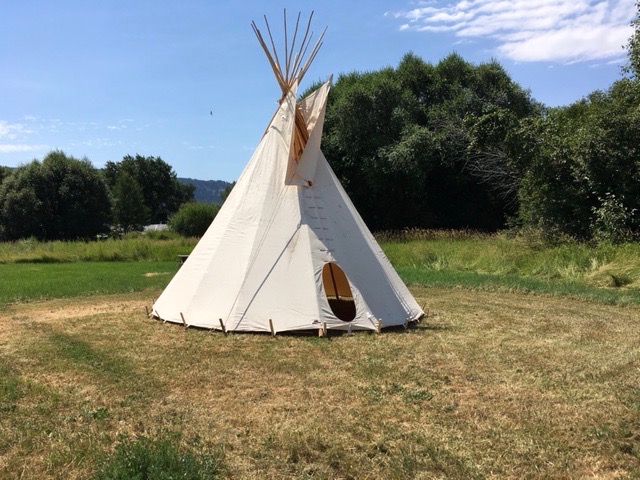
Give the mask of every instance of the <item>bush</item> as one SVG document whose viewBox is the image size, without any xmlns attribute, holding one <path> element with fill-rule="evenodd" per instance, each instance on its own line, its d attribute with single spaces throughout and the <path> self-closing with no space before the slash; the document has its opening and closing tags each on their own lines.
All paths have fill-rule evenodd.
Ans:
<svg viewBox="0 0 640 480">
<path fill-rule="evenodd" d="M 217 204 L 194 202 L 190 202 L 182 205 L 177 212 L 170 217 L 167 223 L 172 230 L 188 237 L 197 236 L 202 236 L 206 231 L 214 219 L 220 208 Z"/>
<path fill-rule="evenodd" d="M 148 239 L 155 240 L 176 240 L 182 238 L 180 234 L 176 232 L 171 230 L 166 229 L 164 230 L 150 230 L 143 233 L 144 237 Z"/>
<path fill-rule="evenodd" d="M 167 480 L 172 479 L 197 480 L 221 478 L 221 455 L 201 454 L 177 446 L 179 435 L 174 434 L 155 439 L 141 437 L 133 441 L 129 440 L 124 440 L 118 443 L 114 452 L 103 461 L 94 475 L 94 480 Z"/>
<path fill-rule="evenodd" d="M 607 192 L 604 198 L 597 197 L 600 203 L 600 207 L 592 207 L 594 218 L 592 222 L 592 228 L 594 239 L 603 242 L 620 243 L 630 241 L 633 237 L 633 231 L 632 226 L 637 208 L 632 209 L 624 205 L 624 198 L 617 198 L 614 194 Z"/>
</svg>

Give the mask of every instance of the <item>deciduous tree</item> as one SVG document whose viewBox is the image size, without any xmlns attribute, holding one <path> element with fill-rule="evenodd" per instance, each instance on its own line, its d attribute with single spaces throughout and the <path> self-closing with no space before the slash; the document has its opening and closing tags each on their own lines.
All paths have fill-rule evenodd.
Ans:
<svg viewBox="0 0 640 480">
<path fill-rule="evenodd" d="M 394 229 L 408 227 L 437 228 L 473 228 L 493 230 L 503 226 L 507 215 L 516 213 L 518 172 L 513 163 L 514 150 L 520 146 L 515 142 L 509 143 L 509 134 L 525 118 L 539 112 L 540 108 L 531 98 L 529 93 L 513 82 L 501 66 L 494 61 L 474 66 L 455 53 L 432 66 L 413 54 L 406 54 L 396 69 L 388 68 L 373 72 L 347 74 L 340 77 L 331 92 L 327 109 L 323 143 L 324 153 L 367 223 L 374 229 Z"/>
<path fill-rule="evenodd" d="M 173 168 L 159 157 L 135 155 L 135 157 L 127 155 L 119 162 L 107 162 L 104 170 L 105 178 L 110 189 L 114 188 L 119 177 L 122 173 L 126 173 L 140 186 L 144 199 L 144 204 L 148 210 L 150 223 L 165 223 L 170 215 L 178 210 L 180 205 L 192 199 L 195 186 L 188 184 L 183 184 L 179 182 Z"/>
<path fill-rule="evenodd" d="M 79 160 L 60 151 L 52 151 L 40 162 L 36 160 L 15 170 L 0 186 L 0 235 L 5 239 L 14 239 L 32 236 L 41 239 L 61 239 L 90 238 L 108 229 L 110 204 L 105 184 L 99 173 L 87 159 Z"/>
<path fill-rule="evenodd" d="M 121 172 L 116 181 L 111 193 L 113 206 L 112 209 L 112 217 L 115 224 L 125 232 L 136 230 L 142 230 L 144 226 L 148 223 L 149 213 L 144 201 L 144 196 L 140 185 L 126 172 Z"/>
</svg>

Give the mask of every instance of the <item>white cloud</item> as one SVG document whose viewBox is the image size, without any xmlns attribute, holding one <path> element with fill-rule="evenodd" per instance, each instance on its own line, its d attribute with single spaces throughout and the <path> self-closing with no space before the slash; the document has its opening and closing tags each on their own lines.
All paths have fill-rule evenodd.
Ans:
<svg viewBox="0 0 640 480">
<path fill-rule="evenodd" d="M 16 144 L 0 144 L 0 153 L 7 153 L 24 152 L 40 150 L 46 150 L 51 148 L 47 145 L 38 145 Z"/>
<path fill-rule="evenodd" d="M 14 140 L 20 137 L 22 137 L 32 132 L 32 130 L 25 125 L 20 123 L 16 123 L 12 124 L 4 120 L 0 120 L 0 139 L 5 138 L 10 140 Z"/>
<path fill-rule="evenodd" d="M 34 151 L 43 149 L 49 147 L 46 145 L 39 145 L 23 143 L 29 134 L 33 133 L 33 130 L 24 124 L 20 123 L 10 123 L 4 120 L 0 120 L 0 139 L 11 142 L 12 143 L 0 143 L 0 153 L 10 153 Z"/>
<path fill-rule="evenodd" d="M 121 146 L 124 142 L 118 136 L 135 127 L 135 121 L 128 118 L 113 120 L 108 123 L 64 120 L 57 118 L 44 118 L 33 115 L 25 115 L 20 122 L 13 122 L 5 120 L 0 120 L 0 154 L 15 154 L 27 152 L 40 152 L 50 150 L 54 148 L 62 148 L 66 145 L 76 148 L 89 149 L 104 149 Z M 94 135 L 86 133 L 93 131 Z"/>
<path fill-rule="evenodd" d="M 399 29 L 435 32 L 453 32 L 457 37 L 469 39 L 491 39 L 497 43 L 495 50 L 497 54 L 516 61 L 556 61 L 566 63 L 586 61 L 610 61 L 622 58 L 625 54 L 622 47 L 633 33 L 630 23 L 635 13 L 634 0 L 459 0 L 452 2 L 441 0 L 424 1 L 421 8 L 397 12 L 392 14 L 403 22 Z"/>
</svg>

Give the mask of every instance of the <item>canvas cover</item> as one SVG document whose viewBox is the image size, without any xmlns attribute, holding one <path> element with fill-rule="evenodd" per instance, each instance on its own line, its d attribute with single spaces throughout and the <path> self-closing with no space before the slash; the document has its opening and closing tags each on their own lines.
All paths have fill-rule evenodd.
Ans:
<svg viewBox="0 0 640 480">
<path fill-rule="evenodd" d="M 280 105 L 259 145 L 212 224 L 178 272 L 153 306 L 152 314 L 161 320 L 214 329 L 233 331 L 284 331 L 317 329 L 326 324 L 327 329 L 373 329 L 402 324 L 418 319 L 423 312 L 395 271 L 354 207 L 320 150 L 320 144 L 330 80 L 298 104 L 304 113 L 309 135 L 305 149 L 298 162 L 290 156 L 296 105 L 296 83 L 290 90 Z M 335 314 L 334 289 L 351 293 L 341 296 L 354 305 L 353 319 L 342 320 Z M 328 273 L 344 273 L 350 288 L 327 285 Z M 327 263 L 337 267 L 326 271 Z"/>
</svg>

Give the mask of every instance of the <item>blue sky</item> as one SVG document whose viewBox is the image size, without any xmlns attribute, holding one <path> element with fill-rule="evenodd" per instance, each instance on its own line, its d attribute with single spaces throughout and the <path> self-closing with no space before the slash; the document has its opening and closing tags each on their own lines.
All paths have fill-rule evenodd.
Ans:
<svg viewBox="0 0 640 480">
<path fill-rule="evenodd" d="M 605 89 L 620 76 L 620 66 L 627 60 L 622 47 L 632 32 L 629 24 L 635 13 L 634 0 L 482 0 L 380 1 L 366 0 L 273 2 L 217 0 L 149 1 L 88 0 L 66 1 L 3 1 L 0 33 L 0 165 L 14 166 L 44 157 L 49 150 L 60 149 L 78 158 L 87 157 L 97 168 L 130 154 L 161 156 L 181 177 L 234 180 L 247 162 L 275 108 L 281 92 L 249 24 L 254 19 L 262 29 L 266 13 L 274 31 L 282 32 L 282 9 L 286 7 L 290 23 L 300 11 L 304 20 L 315 10 L 312 28 L 317 34 L 327 26 L 324 44 L 301 86 L 346 72 L 373 70 L 396 65 L 405 53 L 411 51 L 432 63 L 455 51 L 474 64 L 496 58 L 519 84 L 532 92 L 534 98 L 550 106 L 570 104 L 597 89 Z"/>
</svg>

